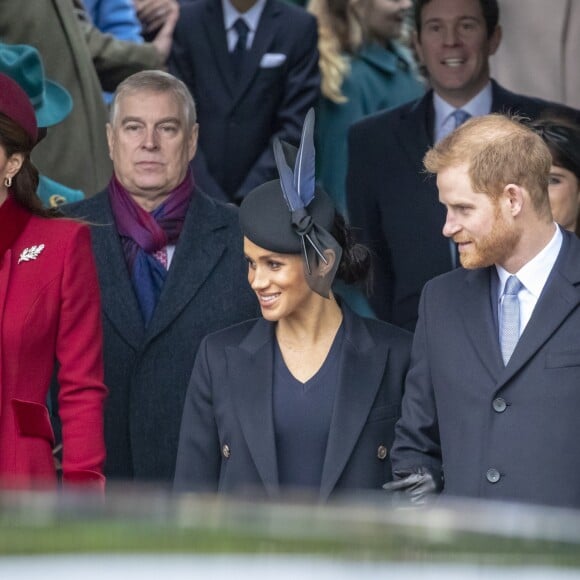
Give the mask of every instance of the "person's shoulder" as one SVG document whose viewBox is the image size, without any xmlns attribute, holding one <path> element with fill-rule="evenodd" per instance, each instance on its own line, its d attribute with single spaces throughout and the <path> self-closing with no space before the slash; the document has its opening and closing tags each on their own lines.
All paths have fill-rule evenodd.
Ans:
<svg viewBox="0 0 580 580">
<path fill-rule="evenodd" d="M 513 92 L 493 81 L 494 99 L 494 107 L 498 112 L 517 115 L 531 118 L 531 120 L 543 115 L 561 117 L 566 118 L 574 122 L 580 122 L 580 111 L 577 110 L 563 104 L 536 97 Z"/>
<path fill-rule="evenodd" d="M 342 305 L 343 314 L 345 318 L 346 328 L 350 329 L 351 337 L 358 342 L 364 335 L 365 331 L 369 333 L 375 343 L 388 345 L 392 347 L 396 347 L 409 348 L 412 340 L 412 334 L 406 330 L 384 321 L 373 318 L 364 317 L 352 311 L 346 304 Z"/>
<path fill-rule="evenodd" d="M 359 318 L 377 342 L 385 342 L 392 346 L 397 346 L 410 347 L 412 340 L 412 333 L 404 329 L 387 322 L 381 320 L 368 318 L 359 317 Z"/>
<path fill-rule="evenodd" d="M 367 116 L 353 124 L 351 127 L 350 132 L 353 137 L 367 136 L 371 134 L 376 134 L 384 137 L 390 135 L 394 128 L 400 124 L 402 120 L 416 113 L 417 108 L 425 97 L 424 95 L 418 98 L 402 104 L 396 107 L 380 111 Z"/>
<path fill-rule="evenodd" d="M 239 209 L 234 203 L 227 203 L 216 199 L 208 195 L 198 188 L 196 188 L 193 194 L 192 204 L 194 204 L 192 211 L 205 215 L 209 215 L 223 223 L 232 227 L 239 228 Z"/>
<path fill-rule="evenodd" d="M 310 13 L 302 7 L 284 0 L 269 0 L 273 9 L 282 14 L 284 18 L 289 18 L 293 21 L 300 22 L 316 22 L 316 19 L 314 15 Z"/>
<path fill-rule="evenodd" d="M 107 190 L 104 190 L 94 196 L 77 202 L 65 204 L 59 207 L 59 209 L 65 216 L 83 219 L 89 221 L 97 219 L 101 214 L 106 206 L 106 202 Z"/>
<path fill-rule="evenodd" d="M 267 324 L 261 317 L 250 319 L 211 333 L 206 336 L 204 340 L 209 351 L 217 348 L 222 349 L 232 346 L 238 346 L 257 325 Z"/>
</svg>

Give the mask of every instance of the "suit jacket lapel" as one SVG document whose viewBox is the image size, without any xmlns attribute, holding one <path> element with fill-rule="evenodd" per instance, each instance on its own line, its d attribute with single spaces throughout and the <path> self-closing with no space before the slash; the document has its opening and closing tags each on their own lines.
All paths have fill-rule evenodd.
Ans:
<svg viewBox="0 0 580 580">
<path fill-rule="evenodd" d="M 464 286 L 461 292 L 461 299 L 458 306 L 466 333 L 482 363 L 490 375 L 495 381 L 503 365 L 492 303 L 491 288 L 491 276 L 493 272 L 491 268 L 485 268 L 467 272 Z"/>
<path fill-rule="evenodd" d="M 323 469 L 320 493 L 321 500 L 326 500 L 332 492 L 350 457 L 366 421 L 380 387 L 388 357 L 389 349 L 375 343 L 367 329 L 364 319 L 354 316 L 347 307 L 343 308 L 345 325 L 345 338 L 342 350 L 338 384 Z"/>
<path fill-rule="evenodd" d="M 274 336 L 273 325 L 260 318 L 245 339 L 236 347 L 226 348 L 226 360 L 227 368 L 236 371 L 229 376 L 234 406 L 249 450 L 264 486 L 271 497 L 278 493 L 278 474 L 273 417 L 272 383 L 273 379 L 273 352 Z"/>
<path fill-rule="evenodd" d="M 123 252 L 120 239 L 117 232 L 107 193 L 104 193 L 94 206 L 96 211 L 91 217 L 96 223 L 91 232 L 96 261 L 99 266 L 99 278 L 102 297 L 102 307 L 104 313 L 119 333 L 136 350 L 140 347 L 144 333 L 144 327 L 143 318 L 138 305 Z"/>
<path fill-rule="evenodd" d="M 182 232 L 176 247 L 174 256 L 162 291 L 151 321 L 146 332 L 146 341 L 149 342 L 169 326 L 193 298 L 212 271 L 226 249 L 225 244 L 212 234 L 226 224 L 220 213 L 216 211 L 213 202 L 204 197 L 198 190 L 194 190 L 190 206 L 187 212 Z"/>
<path fill-rule="evenodd" d="M 527 363 L 552 335 L 569 315 L 580 303 L 580 245 L 577 240 L 572 238 L 573 234 L 564 233 L 564 241 L 557 261 L 534 310 L 531 318 L 520 338 L 512 356 L 500 377 L 501 384 L 505 383 Z"/>
<path fill-rule="evenodd" d="M 226 32 L 224 26 L 224 18 L 220 0 L 212 2 L 208 2 L 206 8 L 206 12 L 204 24 L 205 28 L 207 42 L 211 45 L 217 66 L 217 70 L 230 96 L 233 96 L 236 89 L 235 79 L 232 62 L 228 48 Z"/>
</svg>

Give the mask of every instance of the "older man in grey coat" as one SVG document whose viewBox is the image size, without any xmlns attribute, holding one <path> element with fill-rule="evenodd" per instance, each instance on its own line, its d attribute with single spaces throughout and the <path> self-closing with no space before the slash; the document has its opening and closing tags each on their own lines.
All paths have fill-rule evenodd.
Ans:
<svg viewBox="0 0 580 580">
<path fill-rule="evenodd" d="M 110 392 L 105 415 L 105 432 L 107 449 L 106 472 L 107 477 L 140 480 L 171 480 L 173 476 L 181 414 L 187 385 L 199 343 L 206 334 L 257 315 L 257 305 L 248 285 L 236 208 L 211 200 L 195 186 L 189 163 L 196 151 L 198 130 L 193 100 L 183 82 L 162 71 L 147 71 L 131 76 L 118 87 L 106 133 L 115 171 L 108 188 L 91 199 L 68 207 L 69 214 L 86 219 L 92 224 L 93 246 L 98 266 L 103 305 L 105 380 Z"/>
</svg>

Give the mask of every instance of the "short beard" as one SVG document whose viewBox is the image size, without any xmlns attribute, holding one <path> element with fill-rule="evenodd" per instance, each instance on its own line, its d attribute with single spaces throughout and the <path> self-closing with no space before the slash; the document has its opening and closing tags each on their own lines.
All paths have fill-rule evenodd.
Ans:
<svg viewBox="0 0 580 580">
<path fill-rule="evenodd" d="M 499 204 L 497 204 L 494 217 L 494 223 L 491 232 L 485 237 L 477 241 L 472 241 L 472 249 L 469 253 L 459 254 L 461 264 L 464 268 L 471 269 L 488 267 L 495 264 L 500 264 L 504 263 L 506 258 L 510 256 L 521 238 L 521 232 L 517 229 L 510 226 L 502 215 L 500 209 Z"/>
</svg>

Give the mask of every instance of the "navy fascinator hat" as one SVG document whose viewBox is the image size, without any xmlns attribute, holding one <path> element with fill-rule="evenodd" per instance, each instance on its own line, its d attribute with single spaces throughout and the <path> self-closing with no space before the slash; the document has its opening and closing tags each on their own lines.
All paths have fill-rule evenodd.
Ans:
<svg viewBox="0 0 580 580">
<path fill-rule="evenodd" d="M 331 233 L 335 217 L 335 208 L 331 199 L 315 182 L 314 110 L 310 109 L 305 117 L 299 150 L 275 138 L 274 143 L 274 153 L 279 179 L 268 182 L 252 190 L 244 199 L 240 207 L 240 224 L 243 235 L 259 247 L 278 253 L 302 254 L 304 260 L 306 279 L 312 290 L 327 298 L 342 255 L 342 249 Z"/>
</svg>

